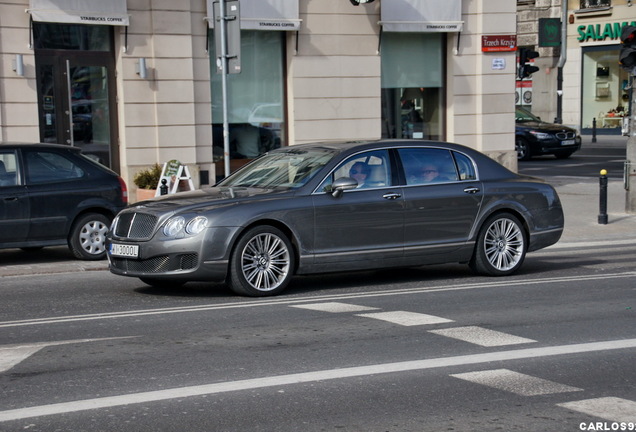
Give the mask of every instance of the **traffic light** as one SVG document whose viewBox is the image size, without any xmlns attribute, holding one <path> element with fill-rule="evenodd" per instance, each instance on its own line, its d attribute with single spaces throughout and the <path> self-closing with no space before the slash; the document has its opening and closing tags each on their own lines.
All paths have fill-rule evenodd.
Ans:
<svg viewBox="0 0 636 432">
<path fill-rule="evenodd" d="M 357 6 L 361 4 L 371 3 L 375 0 L 350 0 L 353 5 Z"/>
<path fill-rule="evenodd" d="M 519 48 L 519 64 L 518 75 L 519 79 L 523 79 L 528 77 L 539 70 L 539 67 L 533 65 L 527 64 L 528 60 L 534 59 L 539 57 L 539 52 L 526 48 Z"/>
<path fill-rule="evenodd" d="M 636 65 L 636 26 L 625 26 L 622 30 L 621 37 L 620 37 L 622 45 L 619 55 L 619 62 L 623 68 L 630 69 L 634 68 Z"/>
</svg>

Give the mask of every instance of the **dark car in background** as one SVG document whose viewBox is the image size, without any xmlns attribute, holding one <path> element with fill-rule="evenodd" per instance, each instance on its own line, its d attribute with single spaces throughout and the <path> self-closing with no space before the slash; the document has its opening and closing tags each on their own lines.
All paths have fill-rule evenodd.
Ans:
<svg viewBox="0 0 636 432">
<path fill-rule="evenodd" d="M 559 241 L 564 225 L 563 211 L 556 190 L 543 181 L 517 175 L 478 151 L 459 145 L 441 142 L 409 140 L 386 140 L 367 142 L 305 144 L 277 149 L 263 155 L 211 188 L 161 197 L 139 203 L 120 212 L 113 222 L 107 241 L 110 270 L 115 274 L 139 278 L 150 285 L 175 287 L 190 281 L 226 281 L 236 294 L 254 296 L 276 295 L 284 289 L 293 275 L 446 263 L 468 263 L 479 274 L 498 276 L 512 274 L 520 268 L 527 252 L 546 247 Z"/>
<path fill-rule="evenodd" d="M 76 258 L 88 260 L 104 259 L 106 254 L 104 243 L 106 234 L 114 216 L 127 205 L 127 189 L 123 180 L 114 172 L 82 154 L 78 148 L 64 145 L 46 144 L 0 143 L 0 249 L 21 248 L 27 250 L 38 249 L 47 246 L 68 245 Z"/>
<path fill-rule="evenodd" d="M 577 130 L 560 124 L 549 123 L 545 122 L 524 108 L 516 107 L 515 147 L 517 152 L 518 160 L 530 160 L 533 156 L 551 154 L 561 159 L 568 158 L 581 147 L 581 138 Z"/>
</svg>

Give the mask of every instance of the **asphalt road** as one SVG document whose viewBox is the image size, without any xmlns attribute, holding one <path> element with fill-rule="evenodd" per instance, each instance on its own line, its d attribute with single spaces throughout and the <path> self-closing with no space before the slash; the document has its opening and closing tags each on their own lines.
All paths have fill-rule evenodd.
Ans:
<svg viewBox="0 0 636 432">
<path fill-rule="evenodd" d="M 184 290 L 157 290 L 131 279 L 120 278 L 103 271 L 58 275 L 3 278 L 1 286 L 0 363 L 4 369 L 0 376 L 0 430 L 5 431 L 336 431 L 389 431 L 580 430 L 580 423 L 636 421 L 636 372 L 632 362 L 636 353 L 634 263 L 636 246 L 619 243 L 601 248 L 553 249 L 529 255 L 522 274 L 507 278 L 477 278 L 460 265 L 296 278 L 287 295 L 271 299 L 234 298 L 221 285 L 195 284 Z"/>
<path fill-rule="evenodd" d="M 283 296 L 265 299 L 236 298 L 221 284 L 192 284 L 180 289 L 158 290 L 133 279 L 117 277 L 102 270 L 0 277 L 0 431 L 154 431 L 392 431 L 563 431 L 636 429 L 636 325 L 635 244 L 627 239 L 592 243 L 572 243 L 529 254 L 520 274 L 504 278 L 475 277 L 466 266 L 452 265 L 296 278 Z M 520 171 L 534 170 L 539 177 L 556 168 L 581 177 L 596 160 L 583 152 L 564 162 L 546 156 L 523 164 Z M 68 259 L 64 248 L 50 248 L 35 256 L 16 251 L 0 251 L 3 264 L 46 262 L 50 266 Z M 614 157 L 603 152 L 606 164 Z"/>
</svg>

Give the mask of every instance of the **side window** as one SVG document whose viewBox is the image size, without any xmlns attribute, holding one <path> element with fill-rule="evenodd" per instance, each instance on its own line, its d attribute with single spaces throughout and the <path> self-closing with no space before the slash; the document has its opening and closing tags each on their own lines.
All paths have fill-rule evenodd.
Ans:
<svg viewBox="0 0 636 432">
<path fill-rule="evenodd" d="M 457 152 L 453 152 L 454 157 L 456 162 L 459 173 L 459 179 L 462 181 L 467 181 L 476 180 L 477 178 L 476 172 L 472 160 L 465 155 Z"/>
<path fill-rule="evenodd" d="M 35 183 L 42 183 L 58 181 L 63 181 L 75 179 L 83 177 L 84 171 L 72 161 L 66 157 L 58 153 L 42 151 L 32 151 L 26 153 L 26 160 L 27 182 L 32 184 Z"/>
<path fill-rule="evenodd" d="M 457 171 L 452 157 L 450 151 L 442 149 L 428 148 L 403 148 L 398 150 L 404 170 L 407 185 L 416 185 L 434 183 L 458 181 Z"/>
<path fill-rule="evenodd" d="M 17 167 L 17 160 L 15 152 L 0 152 L 0 187 L 5 186 L 14 186 L 18 184 Z"/>
<path fill-rule="evenodd" d="M 345 177 L 349 177 L 355 179 L 358 183 L 358 189 L 383 188 L 381 187 L 391 186 L 391 177 L 390 160 L 387 150 L 377 150 L 359 154 L 351 157 L 346 160 L 333 171 L 325 180 L 321 185 L 318 190 L 327 192 L 331 191 L 331 185 L 334 180 Z"/>
</svg>

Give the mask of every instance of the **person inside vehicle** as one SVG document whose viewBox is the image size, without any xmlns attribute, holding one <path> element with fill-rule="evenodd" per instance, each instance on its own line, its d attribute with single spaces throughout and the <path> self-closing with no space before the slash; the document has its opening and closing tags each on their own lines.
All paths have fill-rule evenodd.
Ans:
<svg viewBox="0 0 636 432">
<path fill-rule="evenodd" d="M 358 188 L 362 188 L 365 183 L 369 174 L 369 167 L 366 163 L 362 162 L 356 162 L 350 169 L 349 176 L 354 179 L 358 182 Z"/>
<path fill-rule="evenodd" d="M 449 179 L 441 175 L 437 166 L 431 163 L 425 163 L 422 167 L 420 171 L 421 178 L 420 183 L 426 183 L 447 181 Z"/>
</svg>

